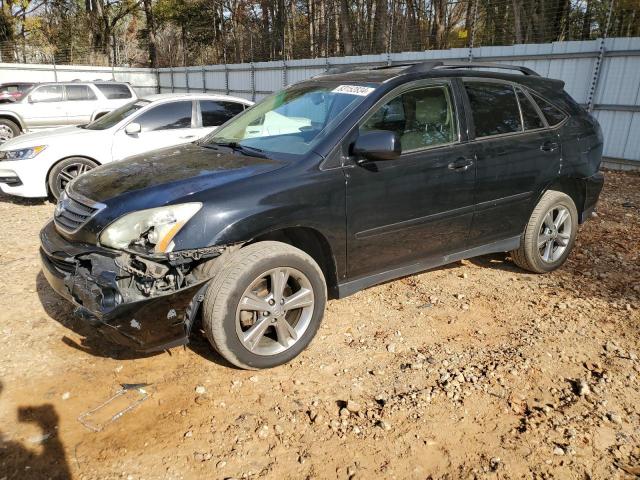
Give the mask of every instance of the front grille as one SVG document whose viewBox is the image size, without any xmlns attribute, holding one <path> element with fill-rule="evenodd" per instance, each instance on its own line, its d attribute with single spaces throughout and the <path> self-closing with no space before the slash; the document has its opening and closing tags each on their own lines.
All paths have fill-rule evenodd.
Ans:
<svg viewBox="0 0 640 480">
<path fill-rule="evenodd" d="M 63 194 L 55 209 L 54 218 L 56 225 L 67 231 L 74 232 L 84 225 L 98 210 L 96 207 L 82 203 L 66 194 Z"/>
</svg>

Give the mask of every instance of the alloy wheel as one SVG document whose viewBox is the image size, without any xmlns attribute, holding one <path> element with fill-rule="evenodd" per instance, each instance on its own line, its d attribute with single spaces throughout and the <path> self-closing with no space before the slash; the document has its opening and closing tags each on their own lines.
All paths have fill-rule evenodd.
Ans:
<svg viewBox="0 0 640 480">
<path fill-rule="evenodd" d="M 255 279 L 243 293 L 236 311 L 236 332 L 243 346 L 252 353 L 258 355 L 276 355 L 290 348 L 299 341 L 309 326 L 314 312 L 314 293 L 309 279 L 298 270 L 286 266 L 267 271 Z"/>
<path fill-rule="evenodd" d="M 0 144 L 2 144 L 11 139 L 14 138 L 14 133 L 12 129 L 8 126 L 6 125 L 0 125 Z"/>
<path fill-rule="evenodd" d="M 543 261 L 547 263 L 554 263 L 564 254 L 570 242 L 572 229 L 572 224 L 571 215 L 568 209 L 563 206 L 557 206 L 549 210 L 545 216 L 538 235 L 537 244 L 540 256 Z"/>
<path fill-rule="evenodd" d="M 73 163 L 66 166 L 60 171 L 57 177 L 56 181 L 59 192 L 63 192 L 70 181 L 71 181 L 80 175 L 92 169 L 94 166 L 81 162 L 76 162 L 78 163 Z"/>
</svg>

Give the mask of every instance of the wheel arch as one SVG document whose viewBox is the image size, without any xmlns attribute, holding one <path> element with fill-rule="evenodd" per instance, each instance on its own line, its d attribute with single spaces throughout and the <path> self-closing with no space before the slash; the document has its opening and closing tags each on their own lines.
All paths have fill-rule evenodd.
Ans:
<svg viewBox="0 0 640 480">
<path fill-rule="evenodd" d="M 10 120 L 11 121 L 17 124 L 21 131 L 22 132 L 26 131 L 25 130 L 24 123 L 20 117 L 16 114 L 9 112 L 0 112 L 0 119 Z"/>
<path fill-rule="evenodd" d="M 319 231 L 310 227 L 297 226 L 281 228 L 264 233 L 254 238 L 245 245 L 268 240 L 281 242 L 297 248 L 303 251 L 313 258 L 320 267 L 324 275 L 327 286 L 329 298 L 337 298 L 337 274 L 336 261 L 329 242 L 327 238 Z"/>
<path fill-rule="evenodd" d="M 584 209 L 585 199 L 585 184 L 582 179 L 573 177 L 559 177 L 552 182 L 540 193 L 534 206 L 538 204 L 543 195 L 548 191 L 557 191 L 568 195 L 573 201 L 576 207 L 578 213 L 578 217 L 582 219 L 582 214 Z"/>
</svg>

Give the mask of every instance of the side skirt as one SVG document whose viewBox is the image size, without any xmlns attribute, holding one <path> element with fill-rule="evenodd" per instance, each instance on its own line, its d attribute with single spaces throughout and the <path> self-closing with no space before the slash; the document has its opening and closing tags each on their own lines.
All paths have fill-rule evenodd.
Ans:
<svg viewBox="0 0 640 480">
<path fill-rule="evenodd" d="M 344 298 L 366 288 L 391 280 L 439 267 L 454 262 L 465 259 L 493 253 L 505 252 L 517 249 L 520 245 L 521 235 L 513 237 L 459 252 L 439 257 L 433 257 L 419 261 L 419 262 L 348 281 L 338 284 L 338 298 Z"/>
</svg>

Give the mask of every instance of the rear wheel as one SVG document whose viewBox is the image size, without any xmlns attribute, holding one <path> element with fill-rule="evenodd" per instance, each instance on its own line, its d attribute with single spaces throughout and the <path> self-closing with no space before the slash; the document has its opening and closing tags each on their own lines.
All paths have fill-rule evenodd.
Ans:
<svg viewBox="0 0 640 480">
<path fill-rule="evenodd" d="M 98 166 L 97 162 L 81 157 L 71 157 L 56 163 L 49 173 L 48 182 L 49 189 L 53 197 L 57 200 L 66 187 L 68 183 L 80 175 Z"/>
<path fill-rule="evenodd" d="M 280 242 L 266 241 L 253 244 L 232 253 L 220 268 L 208 287 L 203 306 L 203 328 L 212 346 L 227 360 L 240 368 L 253 369 L 271 368 L 289 361 L 298 355 L 313 339 L 323 317 L 327 293 L 322 271 L 314 260 L 301 250 Z"/>
<path fill-rule="evenodd" d="M 578 216 L 576 207 L 572 199 L 566 194 L 556 191 L 547 191 L 543 196 L 534 210 L 527 225 L 519 248 L 511 252 L 512 260 L 521 268 L 537 273 L 544 273 L 552 271 L 560 267 L 566 260 L 575 242 L 578 225 Z"/>
<path fill-rule="evenodd" d="M 0 145 L 11 139 L 20 135 L 20 127 L 14 122 L 10 120 L 6 119 L 0 119 Z"/>
</svg>

